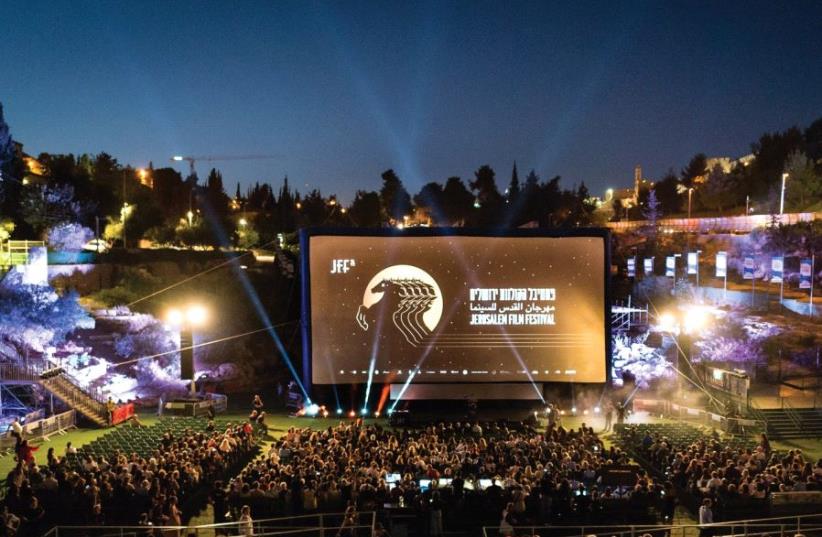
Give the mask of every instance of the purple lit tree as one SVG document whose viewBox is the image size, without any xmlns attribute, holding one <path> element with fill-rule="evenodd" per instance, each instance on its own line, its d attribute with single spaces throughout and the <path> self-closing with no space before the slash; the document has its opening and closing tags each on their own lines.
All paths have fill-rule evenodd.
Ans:
<svg viewBox="0 0 822 537">
<path fill-rule="evenodd" d="M 47 233 L 47 242 L 52 249 L 61 251 L 76 252 L 82 250 L 85 245 L 94 237 L 94 232 L 90 229 L 80 224 L 71 222 L 62 222 L 50 228 Z"/>
<path fill-rule="evenodd" d="M 89 326 L 92 321 L 87 313 L 78 302 L 78 295 L 73 292 L 62 295 L 57 294 L 52 288 L 45 286 L 0 286 L 0 319 L 4 319 L 0 326 L 0 341 L 5 343 L 6 351 L 10 347 L 16 350 L 16 356 L 7 356 L 11 358 L 18 358 L 28 351 L 43 352 L 46 347 L 60 343 L 76 328 Z"/>
</svg>

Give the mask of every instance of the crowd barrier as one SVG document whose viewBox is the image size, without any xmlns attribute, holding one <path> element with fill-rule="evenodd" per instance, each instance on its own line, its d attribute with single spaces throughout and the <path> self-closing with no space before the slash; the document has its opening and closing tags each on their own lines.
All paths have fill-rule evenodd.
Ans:
<svg viewBox="0 0 822 537">
<path fill-rule="evenodd" d="M 277 535 L 281 537 L 334 537 L 340 535 L 351 537 L 372 537 L 377 519 L 376 512 L 369 511 L 357 513 L 355 524 L 341 530 L 344 513 L 328 513 L 255 520 L 253 522 L 253 536 L 260 537 Z M 240 523 L 234 522 L 193 526 L 152 526 L 149 530 L 144 526 L 56 526 L 45 533 L 43 537 L 125 537 L 153 535 L 157 536 L 168 535 L 182 535 L 200 537 L 210 537 L 218 535 L 240 535 Z"/>
<path fill-rule="evenodd" d="M 663 415 L 667 417 L 695 423 L 722 430 L 729 433 L 747 435 L 765 431 L 766 424 L 759 420 L 737 417 L 728 417 L 703 409 L 689 407 L 666 400 L 645 399 L 635 398 L 633 402 L 635 410 L 643 410 L 653 414 Z"/>
<path fill-rule="evenodd" d="M 700 527 L 694 524 L 682 524 L 678 525 L 598 525 L 576 526 L 518 526 L 512 529 L 505 529 L 498 527 L 483 527 L 483 537 L 524 536 L 555 537 L 584 537 L 589 535 L 619 537 L 639 537 L 646 533 L 656 537 L 696 537 Z M 702 526 L 706 529 L 705 534 L 719 536 L 762 537 L 792 537 L 799 532 L 808 537 L 817 537 L 822 535 L 822 514 L 811 514 L 799 516 L 752 519 L 741 521 L 716 523 Z"/>
<path fill-rule="evenodd" d="M 111 418 L 111 423 L 113 426 L 126 421 L 135 415 L 135 409 L 133 403 L 130 403 L 116 407 L 112 413 Z"/>
<path fill-rule="evenodd" d="M 35 439 L 48 440 L 51 435 L 62 433 L 68 429 L 76 426 L 76 410 L 69 410 L 69 411 L 49 417 L 27 422 L 23 426 L 23 437 L 29 439 Z M 16 443 L 16 438 L 12 436 L 11 431 L 7 431 L 0 436 L 0 449 L 4 450 L 9 449 L 13 449 Z"/>
</svg>

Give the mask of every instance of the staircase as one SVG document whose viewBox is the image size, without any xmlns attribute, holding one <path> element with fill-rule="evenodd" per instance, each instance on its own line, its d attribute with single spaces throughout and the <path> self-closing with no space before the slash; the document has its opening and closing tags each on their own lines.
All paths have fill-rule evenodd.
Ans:
<svg viewBox="0 0 822 537">
<path fill-rule="evenodd" d="M 797 438 L 822 437 L 822 409 L 809 408 L 805 409 L 797 409 L 788 407 L 780 409 L 759 409 L 758 411 L 767 424 L 767 432 L 772 438 L 786 439 Z"/>
<path fill-rule="evenodd" d="M 7 384 L 39 384 L 94 423 L 102 428 L 108 426 L 108 412 L 104 403 L 77 384 L 59 368 L 47 368 L 47 363 L 37 361 L 22 365 L 11 363 L 0 364 L 0 383 Z"/>
<path fill-rule="evenodd" d="M 85 390 L 77 386 L 68 376 L 62 373 L 40 380 L 40 384 L 45 388 L 100 427 L 104 427 L 108 426 L 108 412 L 104 403 L 98 400 Z"/>
</svg>

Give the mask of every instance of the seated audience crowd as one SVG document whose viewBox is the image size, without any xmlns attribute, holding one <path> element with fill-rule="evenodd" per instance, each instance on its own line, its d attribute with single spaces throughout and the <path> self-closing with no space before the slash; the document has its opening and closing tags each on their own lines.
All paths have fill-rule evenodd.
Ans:
<svg viewBox="0 0 822 537">
<path fill-rule="evenodd" d="M 375 425 L 364 425 L 358 420 L 319 430 L 292 428 L 272 446 L 266 458 L 251 462 L 217 497 L 227 492 L 228 509 L 236 515 L 244 505 L 249 505 L 256 518 L 342 511 L 348 507 L 361 511 L 385 509 L 415 510 L 431 536 L 439 534 L 446 528 L 484 524 L 539 524 L 561 521 L 605 521 L 609 513 L 646 513 L 660 490 L 643 475 L 627 489 L 605 486 L 601 480 L 606 469 L 627 463 L 627 456 L 615 447 L 607 450 L 592 429 L 585 426 L 573 431 L 552 425 L 542 434 L 527 426 L 468 423 L 439 424 L 422 429 L 394 431 Z"/>
<path fill-rule="evenodd" d="M 718 435 L 706 436 L 701 434 L 687 442 L 674 442 L 663 434 L 655 433 L 648 426 L 633 426 L 623 431 L 622 437 L 626 447 L 632 446 L 658 473 L 666 475 L 677 491 L 690 497 L 692 506 L 701 505 L 704 499 L 710 499 L 720 519 L 750 514 L 743 511 L 762 507 L 756 500 L 764 500 L 772 493 L 783 492 L 822 490 L 822 459 L 814 463 L 806 458 L 799 448 L 782 454 L 771 451 L 767 437 L 763 434 L 758 445 L 746 446 L 742 443 L 721 440 Z"/>
<path fill-rule="evenodd" d="M 180 525 L 183 521 L 182 506 L 214 481 L 226 477 L 225 473 L 232 465 L 245 464 L 253 450 L 253 433 L 250 423 L 230 426 L 219 432 L 184 430 L 181 434 L 165 433 L 155 451 L 147 457 L 116 451 L 107 456 L 99 456 L 76 450 L 69 443 L 64 457 L 58 457 L 50 448 L 46 465 L 36 465 L 32 457 L 18 456 L 18 463 L 7 476 L 7 493 L 2 505 L 6 534 L 39 535 L 52 524 L 91 525 L 111 524 L 130 525 Z"/>
</svg>

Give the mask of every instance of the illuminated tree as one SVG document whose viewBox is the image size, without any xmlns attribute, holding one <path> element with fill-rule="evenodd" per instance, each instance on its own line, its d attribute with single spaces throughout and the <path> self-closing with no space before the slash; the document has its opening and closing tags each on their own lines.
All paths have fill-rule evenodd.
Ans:
<svg viewBox="0 0 822 537">
<path fill-rule="evenodd" d="M 77 223 L 68 222 L 64 222 L 54 226 L 47 231 L 47 241 L 50 247 L 56 250 L 67 251 L 80 251 L 94 236 L 94 232 L 90 229 Z"/>
<path fill-rule="evenodd" d="M 79 303 L 77 294 L 73 292 L 62 295 L 57 294 L 50 286 L 15 285 L 6 283 L 0 287 L 0 317 L 3 321 L 0 325 L 0 341 L 12 346 L 22 355 L 28 349 L 42 353 L 47 346 L 55 345 L 64 341 L 65 337 L 78 327 L 90 325 L 91 319 Z"/>
</svg>

